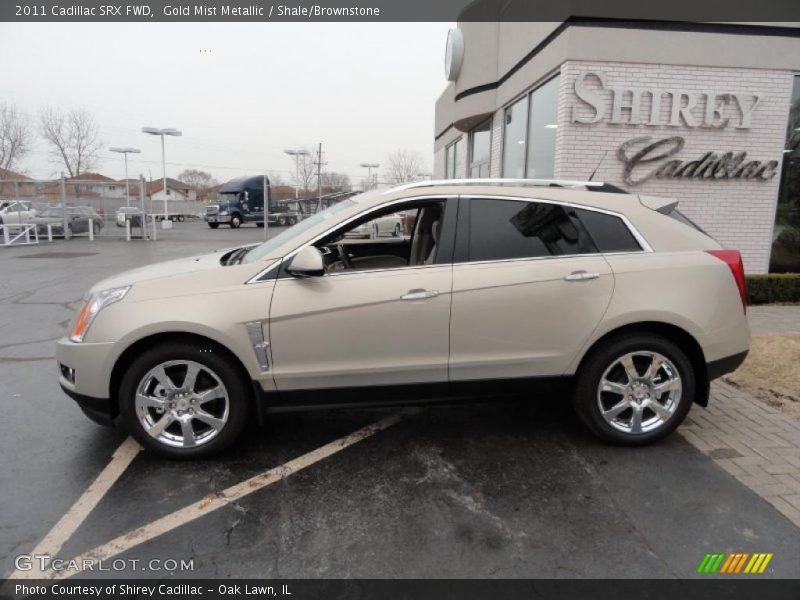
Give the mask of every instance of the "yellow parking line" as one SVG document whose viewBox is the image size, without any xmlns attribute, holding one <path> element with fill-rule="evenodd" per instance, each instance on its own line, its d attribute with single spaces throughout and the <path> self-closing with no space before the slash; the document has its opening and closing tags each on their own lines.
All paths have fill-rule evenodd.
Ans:
<svg viewBox="0 0 800 600">
<path fill-rule="evenodd" d="M 132 438 L 128 437 L 116 450 L 108 464 L 64 515 L 50 530 L 40 542 L 32 551 L 30 555 L 39 556 L 47 555 L 55 557 L 65 544 L 131 463 L 141 450 L 141 446 Z M 42 577 L 42 572 L 35 567 L 28 571 L 14 571 L 8 579 L 33 578 Z"/>
<path fill-rule="evenodd" d="M 766 569 L 774 554 L 772 553 L 767 553 L 764 560 L 761 564 L 758 573 L 763 573 Z"/>
<path fill-rule="evenodd" d="M 71 560 L 81 565 L 86 561 L 95 561 L 106 560 L 177 528 L 281 480 L 347 448 L 399 422 L 407 415 L 416 412 L 412 409 L 396 413 L 314 450 L 217 493 L 209 495 L 199 501 L 182 508 L 139 528 L 128 532 Z M 80 571 L 51 571 L 37 574 L 37 578 L 62 579 L 78 575 Z"/>
</svg>

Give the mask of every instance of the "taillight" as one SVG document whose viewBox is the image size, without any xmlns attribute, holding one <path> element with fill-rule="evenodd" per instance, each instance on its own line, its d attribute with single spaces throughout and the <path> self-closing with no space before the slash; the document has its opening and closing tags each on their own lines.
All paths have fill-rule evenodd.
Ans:
<svg viewBox="0 0 800 600">
<path fill-rule="evenodd" d="M 744 311 L 746 313 L 747 304 L 746 299 L 746 287 L 744 270 L 741 255 L 738 250 L 705 250 L 708 254 L 712 255 L 726 263 L 731 270 L 739 291 Z"/>
</svg>

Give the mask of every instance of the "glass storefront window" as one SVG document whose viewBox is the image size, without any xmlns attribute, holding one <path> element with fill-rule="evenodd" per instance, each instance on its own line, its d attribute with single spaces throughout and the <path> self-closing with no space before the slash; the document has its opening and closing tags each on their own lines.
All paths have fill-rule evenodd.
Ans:
<svg viewBox="0 0 800 600">
<path fill-rule="evenodd" d="M 446 147 L 445 162 L 445 179 L 451 179 L 464 177 L 465 151 L 465 142 L 463 136 L 455 142 Z"/>
<path fill-rule="evenodd" d="M 770 272 L 800 272 L 800 77 L 795 75 L 790 107 L 790 112 L 783 161 L 770 264 Z"/>
<path fill-rule="evenodd" d="M 502 175 L 507 178 L 523 178 L 525 169 L 525 149 L 528 106 L 529 99 L 527 95 L 508 108 L 505 113 Z"/>
<path fill-rule="evenodd" d="M 559 82 L 559 77 L 555 77 L 535 90 L 531 95 L 530 114 L 529 121 L 526 177 L 531 178 L 545 179 L 554 177 L 554 171 L 557 124 L 557 109 Z"/>
<path fill-rule="evenodd" d="M 468 176 L 471 178 L 485 178 L 490 176 L 491 131 L 492 120 L 488 119 L 472 130 L 470 134 L 470 163 Z"/>
</svg>

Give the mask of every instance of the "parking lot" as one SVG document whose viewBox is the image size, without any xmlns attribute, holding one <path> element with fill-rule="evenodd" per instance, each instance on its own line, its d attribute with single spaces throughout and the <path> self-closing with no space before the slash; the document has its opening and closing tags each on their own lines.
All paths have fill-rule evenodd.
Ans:
<svg viewBox="0 0 800 600">
<path fill-rule="evenodd" d="M 138 453 L 122 433 L 92 424 L 58 388 L 53 346 L 88 287 L 99 279 L 132 267 L 264 239 L 264 230 L 253 227 L 209 229 L 201 222 L 185 222 L 159 234 L 158 242 L 128 241 L 116 236 L 0 249 L 0 398 L 2 402 L 0 548 L 4 577 L 15 571 L 15 556 L 31 552 L 45 537 L 58 557 L 95 556 L 146 561 L 154 558 L 193 561 L 193 571 L 173 574 L 198 577 L 676 577 L 693 577 L 706 552 L 769 552 L 775 555 L 763 577 L 800 577 L 800 532 L 792 522 L 678 434 L 652 447 L 630 449 L 602 445 L 583 429 L 562 397 L 416 409 L 354 410 L 271 415 L 263 426 L 252 425 L 244 440 L 220 458 L 198 462 L 172 462 Z M 121 574 L 133 577 L 163 576 L 129 562 Z M 91 511 L 70 509 L 82 495 L 91 499 Z"/>
</svg>

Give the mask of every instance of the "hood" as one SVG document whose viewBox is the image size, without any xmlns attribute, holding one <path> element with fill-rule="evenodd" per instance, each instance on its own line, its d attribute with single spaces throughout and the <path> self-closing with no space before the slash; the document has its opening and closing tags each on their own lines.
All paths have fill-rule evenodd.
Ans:
<svg viewBox="0 0 800 600">
<path fill-rule="evenodd" d="M 111 288 L 125 286 L 143 282 L 170 279 L 189 274 L 219 269 L 231 269 L 220 264 L 221 257 L 238 248 L 227 248 L 207 254 L 157 263 L 123 272 L 100 281 L 90 289 L 91 293 Z M 254 270 L 261 270 L 265 265 L 253 264 Z"/>
</svg>

